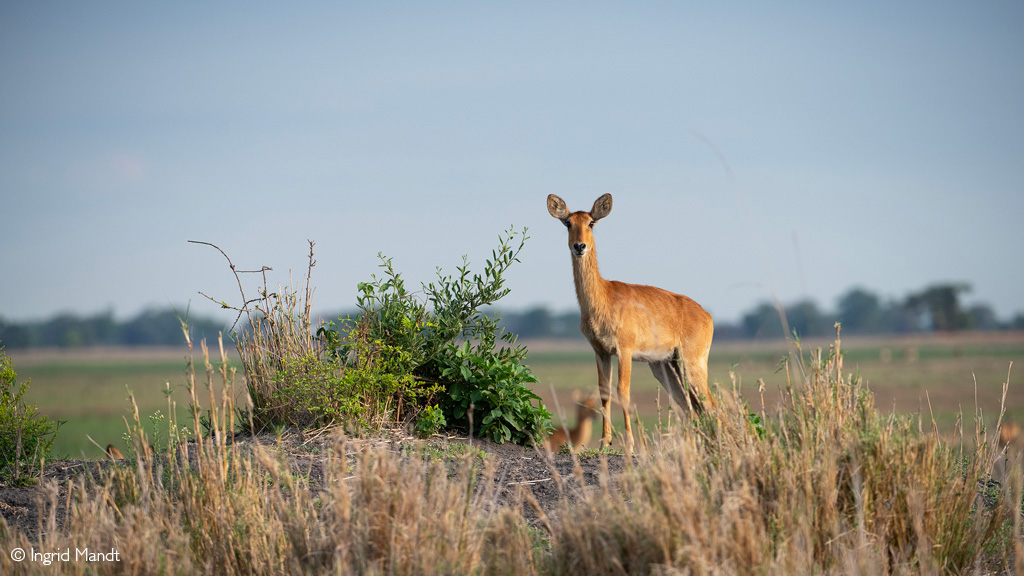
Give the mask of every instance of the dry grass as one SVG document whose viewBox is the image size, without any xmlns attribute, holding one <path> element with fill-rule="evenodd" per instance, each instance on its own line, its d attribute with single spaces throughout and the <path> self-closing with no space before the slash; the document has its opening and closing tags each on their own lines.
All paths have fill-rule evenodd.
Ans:
<svg viewBox="0 0 1024 576">
<path fill-rule="evenodd" d="M 950 446 L 909 419 L 878 418 L 870 391 L 843 372 L 838 338 L 832 350 L 812 353 L 807 387 L 789 393 L 790 406 L 771 417 L 761 414 L 765 427 L 758 427 L 734 394 L 724 394 L 719 412 L 693 430 L 668 432 L 621 482 L 622 496 L 601 493 L 563 508 L 561 528 L 552 533 L 553 573 L 620 574 L 672 573 L 712 574 L 907 573 L 965 573 L 1010 568 L 1015 553 L 1021 570 L 1020 493 L 1020 459 L 1015 460 L 1013 480 L 1003 487 L 990 481 L 989 472 L 998 455 L 993 453 L 993 435 L 978 434 L 966 445 Z"/>
<path fill-rule="evenodd" d="M 843 371 L 838 339 L 832 349 L 813 352 L 804 366 L 806 383 L 788 390 L 788 406 L 753 418 L 734 390 L 720 393 L 720 408 L 712 417 L 657 430 L 647 441 L 630 470 L 564 499 L 555 514 L 540 513 L 539 528 L 528 525 L 519 502 L 499 501 L 489 467 L 470 457 L 453 465 L 378 449 L 356 450 L 339 434 L 326 461 L 323 482 L 315 485 L 283 463 L 275 453 L 257 447 L 245 451 L 232 441 L 232 373 L 214 368 L 203 351 L 207 386 L 220 377 L 226 393 L 212 404 L 213 435 L 188 442 L 178 433 L 169 453 L 139 459 L 134 467 L 110 469 L 93 481 L 76 481 L 65 523 L 44 517 L 36 541 L 0 523 L 0 573 L 115 574 L 297 574 L 327 572 L 365 574 L 799 574 L 814 573 L 921 574 L 1024 571 L 1021 523 L 1022 474 L 1019 455 L 1011 457 L 1009 482 L 994 484 L 988 473 L 1002 457 L 996 450 L 996 432 L 961 432 L 962 441 L 952 445 L 917 420 L 879 417 L 870 392 Z M 118 551 L 120 562 L 13 562 L 8 554 L 17 547 L 39 551 Z M 137 421 L 132 433 L 142 447 L 147 441 Z M 57 505 L 56 490 L 51 487 L 51 508 Z M 194 402 L 203 385 L 191 388 Z"/>
<path fill-rule="evenodd" d="M 349 454 L 344 436 L 339 436 L 325 467 L 325 489 L 316 492 L 273 453 L 256 445 L 250 452 L 236 447 L 231 440 L 233 406 L 231 374 L 223 369 L 225 394 L 210 413 L 214 433 L 199 441 L 186 442 L 180 434 L 169 453 L 138 458 L 130 468 L 113 468 L 95 481 L 80 480 L 72 490 L 66 522 L 59 526 L 54 513 L 42 521 L 37 541 L 13 531 L 0 520 L 0 573 L 117 574 L 121 573 L 298 574 L 327 569 L 343 573 L 462 574 L 489 572 L 488 566 L 507 566 L 521 574 L 512 558 L 491 558 L 506 554 L 508 541 L 528 541 L 522 517 L 497 509 L 490 471 L 471 458 L 452 475 L 445 464 L 374 449 Z M 40 561 L 13 562 L 7 553 L 15 549 L 62 552 L 70 547 L 71 561 L 45 565 Z M 75 562 L 76 550 L 118 551 L 119 562 Z M 147 444 L 143 428 L 137 418 L 132 430 L 138 448 Z M 56 486 L 50 485 L 47 506 L 52 512 L 58 505 Z M 204 348 L 206 372 L 210 381 L 216 372 Z M 529 553 L 518 560 L 533 562 Z M 194 402 L 200 387 L 192 388 Z"/>
</svg>

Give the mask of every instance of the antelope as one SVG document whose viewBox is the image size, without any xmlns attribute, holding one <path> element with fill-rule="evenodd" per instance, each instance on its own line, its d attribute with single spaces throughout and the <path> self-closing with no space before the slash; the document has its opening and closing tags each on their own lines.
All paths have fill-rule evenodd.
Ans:
<svg viewBox="0 0 1024 576">
<path fill-rule="evenodd" d="M 656 287 L 605 280 L 599 273 L 593 233 L 594 224 L 608 215 L 612 208 L 612 195 L 605 194 L 596 200 L 589 212 L 579 211 L 570 213 L 562 199 L 552 194 L 547 197 L 548 212 L 567 226 L 575 289 L 581 313 L 581 330 L 595 351 L 603 419 L 602 448 L 611 445 L 612 433 L 610 414 L 611 356 L 618 356 L 618 396 L 625 418 L 625 447 L 627 455 L 632 453 L 633 442 L 630 420 L 630 379 L 633 360 L 648 363 L 654 375 L 680 407 L 703 412 L 703 401 L 713 408 L 714 404 L 707 382 L 707 363 L 713 335 L 713 321 L 711 315 L 692 299 Z"/>
<path fill-rule="evenodd" d="M 1010 422 L 1002 425 L 1000 429 L 999 442 L 999 447 L 1006 447 L 1017 442 L 1023 438 L 1021 431 L 1021 426 L 1018 424 Z"/>
<path fill-rule="evenodd" d="M 108 444 L 104 451 L 111 460 L 117 460 L 124 459 L 122 452 L 112 444 Z M 155 449 L 152 444 L 145 445 L 144 443 L 142 457 L 147 458 L 151 457 L 154 453 Z"/>
<path fill-rule="evenodd" d="M 568 430 L 565 425 L 555 431 L 548 437 L 547 442 L 548 449 L 552 451 L 558 451 L 563 445 L 568 443 L 569 449 L 575 452 L 578 448 L 589 442 L 592 432 L 591 419 L 597 417 L 597 402 L 592 398 L 588 398 L 577 403 L 576 426 Z"/>
</svg>

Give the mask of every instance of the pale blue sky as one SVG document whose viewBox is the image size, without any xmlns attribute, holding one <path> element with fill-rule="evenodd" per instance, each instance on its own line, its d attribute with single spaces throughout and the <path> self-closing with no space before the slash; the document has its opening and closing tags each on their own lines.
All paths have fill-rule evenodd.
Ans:
<svg viewBox="0 0 1024 576">
<path fill-rule="evenodd" d="M 774 292 L 785 303 L 807 296 L 831 310 L 837 297 L 855 284 L 893 298 L 941 281 L 966 281 L 975 286 L 967 301 L 988 301 L 1003 319 L 1024 310 L 1024 3 L 971 2 L 504 3 L 0 2 L 0 317 L 36 319 L 67 310 L 88 314 L 111 308 L 122 318 L 151 305 L 192 302 L 193 315 L 217 312 L 197 291 L 235 300 L 235 281 L 219 253 L 186 240 L 218 243 L 242 269 L 271 265 L 275 282 L 305 276 L 306 239 L 317 240 L 316 307 L 324 312 L 352 307 L 358 283 L 376 271 L 378 250 L 387 253 L 412 284 L 433 279 L 435 265 L 453 271 L 464 253 L 480 268 L 508 224 L 531 229 L 521 264 L 509 272 L 510 309 L 544 303 L 559 311 L 575 307 L 565 230 L 545 212 L 546 194 L 562 195 L 571 209 L 588 209 L 599 194 L 614 194 L 614 211 L 595 230 L 602 270 L 608 278 L 658 285 L 693 297 L 721 321 L 731 321 Z"/>
</svg>

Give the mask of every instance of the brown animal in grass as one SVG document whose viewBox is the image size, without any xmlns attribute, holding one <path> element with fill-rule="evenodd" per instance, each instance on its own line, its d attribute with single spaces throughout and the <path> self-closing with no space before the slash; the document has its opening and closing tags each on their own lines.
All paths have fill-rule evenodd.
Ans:
<svg viewBox="0 0 1024 576">
<path fill-rule="evenodd" d="M 1006 447 L 1012 445 L 1019 445 L 1024 444 L 1024 436 L 1022 436 L 1022 429 L 1018 423 L 1003 423 L 1000 429 L 999 442 L 1000 447 Z"/>
<path fill-rule="evenodd" d="M 569 212 L 564 201 L 554 194 L 547 197 L 548 212 L 567 227 L 576 293 L 581 312 L 581 330 L 595 351 L 603 416 L 602 447 L 610 445 L 612 439 L 610 413 L 611 356 L 618 356 L 618 387 L 619 401 L 625 417 L 625 450 L 631 454 L 633 443 L 630 421 L 630 386 L 632 361 L 647 362 L 655 376 L 679 406 L 702 412 L 704 405 L 715 406 L 707 382 L 707 363 L 713 335 L 712 316 L 691 298 L 654 287 L 606 280 L 599 273 L 593 231 L 594 225 L 611 212 L 612 195 L 606 194 L 597 199 L 590 211 Z"/>
<path fill-rule="evenodd" d="M 108 444 L 105 450 L 108 457 L 113 460 L 119 460 L 125 458 L 120 450 L 111 444 Z M 147 459 L 151 457 L 155 453 L 155 449 L 152 444 L 142 446 L 144 454 L 142 456 Z"/>
<path fill-rule="evenodd" d="M 574 452 L 580 447 L 586 445 L 590 440 L 593 428 L 591 420 L 600 414 L 596 400 L 591 397 L 577 403 L 576 420 L 576 427 L 569 429 L 564 425 L 553 432 L 547 439 L 547 446 L 550 451 L 559 451 L 563 445 L 568 445 L 569 449 Z"/>
</svg>

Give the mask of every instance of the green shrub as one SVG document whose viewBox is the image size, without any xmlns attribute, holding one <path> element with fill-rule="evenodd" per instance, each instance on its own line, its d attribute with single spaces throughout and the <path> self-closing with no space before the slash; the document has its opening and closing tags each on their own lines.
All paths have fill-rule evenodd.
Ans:
<svg viewBox="0 0 1024 576">
<path fill-rule="evenodd" d="M 444 357 L 442 377 L 447 384 L 447 396 L 444 403 L 447 413 L 453 417 L 453 423 L 471 430 L 480 436 L 500 443 L 510 441 L 520 444 L 541 443 L 551 430 L 550 415 L 527 384 L 538 381 L 515 355 L 505 358 L 491 350 L 474 349 L 467 340 L 460 346 L 451 348 Z"/>
<path fill-rule="evenodd" d="M 432 395 L 437 386 L 425 386 L 408 373 L 394 368 L 394 358 L 402 355 L 384 343 L 375 342 L 370 345 L 360 344 L 354 348 L 366 352 L 353 354 L 353 362 L 345 362 L 335 356 L 322 357 L 313 355 L 285 360 L 283 368 L 272 378 L 273 401 L 279 405 L 288 406 L 288 423 L 301 427 L 318 426 L 346 422 L 372 427 L 400 419 L 404 404 L 419 404 L 419 398 Z"/>
<path fill-rule="evenodd" d="M 423 438 L 426 438 L 438 432 L 448 425 L 444 413 L 440 407 L 435 405 L 431 405 L 424 408 L 424 409 L 417 421 L 416 428 L 417 435 Z"/>
<path fill-rule="evenodd" d="M 247 317 L 248 325 L 236 335 L 253 409 L 241 416 L 257 430 L 287 424 L 306 426 L 353 421 L 373 427 L 388 422 L 401 422 L 429 406 L 440 406 L 441 414 L 432 421 L 465 428 L 493 440 L 523 443 L 540 440 L 551 430 L 549 413 L 525 384 L 536 381 L 523 362 L 527 350 L 514 345 L 515 337 L 501 333 L 496 318 L 482 311 L 509 293 L 502 274 L 515 262 L 527 239 L 525 232 L 505 231 L 481 274 L 472 274 L 465 256 L 456 276 L 445 276 L 439 268 L 437 281 L 422 286 L 423 299 L 410 292 L 389 258 L 380 255 L 382 274 L 358 285 L 358 314 L 319 326 L 314 336 L 310 308 L 313 243 L 310 250 L 304 301 L 298 288 L 290 286 L 271 291 L 264 271 L 264 284 L 257 298 L 248 298 L 241 286 L 240 271 L 228 260 L 239 284 L 243 303 L 239 308 L 212 300 Z"/>
<path fill-rule="evenodd" d="M 348 361 L 368 354 L 377 358 L 383 372 L 412 379 L 414 392 L 407 399 L 418 399 L 426 405 L 437 394 L 447 425 L 461 427 L 498 442 L 511 441 L 519 443 L 539 442 L 551 429 L 550 414 L 525 384 L 536 381 L 523 362 L 527 350 L 514 346 L 514 336 L 501 333 L 496 318 L 481 311 L 509 293 L 502 274 L 515 262 L 527 239 L 527 235 L 510 230 L 499 238 L 500 244 L 485 265 L 483 274 L 472 274 L 465 256 L 456 276 L 446 276 L 439 269 L 437 281 L 422 286 L 426 301 L 419 300 L 407 290 L 400 273 L 393 268 L 391 259 L 380 255 L 383 274 L 359 285 L 359 316 L 343 320 L 342 329 L 331 323 L 317 332 L 332 357 Z M 508 346 L 498 346 L 499 336 Z"/>
<path fill-rule="evenodd" d="M 0 478 L 18 484 L 28 484 L 50 454 L 50 450 L 63 421 L 54 421 L 44 415 L 39 414 L 36 403 L 29 405 L 23 400 L 29 381 L 16 385 L 17 376 L 12 361 L 0 346 Z"/>
</svg>

